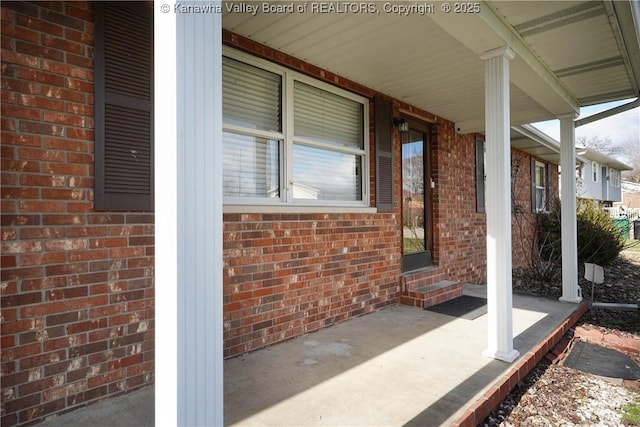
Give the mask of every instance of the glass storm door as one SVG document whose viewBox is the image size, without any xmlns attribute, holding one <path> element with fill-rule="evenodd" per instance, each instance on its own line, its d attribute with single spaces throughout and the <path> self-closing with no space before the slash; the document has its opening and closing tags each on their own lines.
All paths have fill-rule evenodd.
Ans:
<svg viewBox="0 0 640 427">
<path fill-rule="evenodd" d="M 428 127 L 412 123 L 409 132 L 402 135 L 402 182 L 403 246 L 402 271 L 411 271 L 431 265 L 432 237 L 431 190 L 430 185 L 431 181 L 428 132 Z"/>
</svg>

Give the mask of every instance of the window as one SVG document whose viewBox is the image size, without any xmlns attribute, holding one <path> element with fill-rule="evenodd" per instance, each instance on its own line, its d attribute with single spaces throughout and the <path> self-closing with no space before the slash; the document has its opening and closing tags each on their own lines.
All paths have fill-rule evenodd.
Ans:
<svg viewBox="0 0 640 427">
<path fill-rule="evenodd" d="M 547 164 L 532 160 L 532 203 L 533 211 L 537 213 L 546 211 L 547 207 L 547 189 L 548 185 L 547 172 Z"/>
<path fill-rule="evenodd" d="M 145 2 L 95 2 L 95 209 L 100 210 L 153 210 L 153 19 L 151 7 Z"/>
<path fill-rule="evenodd" d="M 369 100 L 271 63 L 226 49 L 223 61 L 223 186 L 226 204 L 256 204 L 356 206 L 368 206 L 368 109 Z"/>
<path fill-rule="evenodd" d="M 600 182 L 600 167 L 598 163 L 599 162 L 592 161 L 592 176 L 593 182 Z"/>
<path fill-rule="evenodd" d="M 618 188 L 621 186 L 621 175 L 620 171 L 612 169 L 610 169 L 611 183 L 610 185 L 613 187 Z"/>
</svg>

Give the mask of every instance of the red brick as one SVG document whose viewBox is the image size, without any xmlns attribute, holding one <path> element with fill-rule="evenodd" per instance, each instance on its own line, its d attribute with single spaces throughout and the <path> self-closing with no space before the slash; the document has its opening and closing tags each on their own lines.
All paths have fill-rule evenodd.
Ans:
<svg viewBox="0 0 640 427">
<path fill-rule="evenodd" d="M 29 254 L 20 256 L 20 266 L 41 265 L 60 263 L 63 263 L 67 261 L 67 256 L 65 252 L 46 252 L 48 253 Z"/>
<path fill-rule="evenodd" d="M 65 106 L 65 111 L 72 114 L 81 115 L 92 117 L 94 116 L 94 108 L 92 105 L 67 102 Z M 67 87 L 79 90 L 92 91 L 94 86 L 85 82 L 67 79 Z"/>
<path fill-rule="evenodd" d="M 50 290 L 45 292 L 45 300 L 49 301 L 58 300 L 65 300 L 73 298 L 84 297 L 88 295 L 88 287 L 84 286 L 75 286 L 73 287 L 56 289 L 54 290 Z M 69 304 L 69 309 L 72 310 L 79 307 L 75 307 Z"/>
<path fill-rule="evenodd" d="M 4 296 L 1 298 L 2 304 L 2 308 L 11 307 L 17 307 L 25 305 L 33 304 L 38 303 L 42 301 L 42 294 L 39 292 L 34 292 L 32 293 L 23 293 L 16 295 Z"/>
<path fill-rule="evenodd" d="M 29 317 L 40 316 L 63 312 L 67 310 L 67 303 L 63 301 L 55 301 L 34 306 L 22 307 L 21 310 L 21 317 Z"/>
<path fill-rule="evenodd" d="M 14 160 L 2 159 L 1 164 L 3 171 L 28 172 L 40 172 L 40 164 L 34 161 L 18 160 Z"/>
<path fill-rule="evenodd" d="M 1 109 L 1 114 L 6 117 L 10 117 L 22 119 L 34 120 L 38 120 L 42 117 L 40 111 L 25 107 L 17 106 L 3 105 Z"/>
<path fill-rule="evenodd" d="M 16 256 L 3 256 L 5 255 L 1 256 L 1 267 L 3 268 L 7 268 L 16 267 L 17 263 L 16 262 Z"/>
<path fill-rule="evenodd" d="M 66 39 L 75 41 L 86 45 L 93 46 L 94 41 L 92 35 L 86 32 L 81 31 L 77 31 L 66 27 L 64 35 Z"/>
<path fill-rule="evenodd" d="M 17 70 L 16 77 L 24 80 L 47 84 L 54 86 L 63 86 L 65 81 L 63 77 L 59 75 L 54 74 L 32 69 L 26 68 L 18 68 Z"/>
<path fill-rule="evenodd" d="M 57 215 L 43 215 L 42 220 L 43 225 L 78 225 L 85 224 L 87 220 L 86 216 L 80 215 L 64 215 L 61 214 Z"/>
<path fill-rule="evenodd" d="M 94 207 L 94 206 L 93 202 L 72 202 L 68 203 L 67 208 L 68 212 L 73 213 L 89 212 L 93 211 Z"/>
<path fill-rule="evenodd" d="M 64 128 L 61 126 L 37 122 L 20 121 L 20 131 L 22 132 L 40 134 L 45 135 L 60 136 L 64 136 Z"/>
<path fill-rule="evenodd" d="M 1 243 L 0 247 L 3 254 L 12 253 L 22 254 L 23 253 L 38 252 L 42 251 L 42 243 L 38 241 L 7 241 Z"/>
<path fill-rule="evenodd" d="M 71 164 L 61 163 L 44 163 L 42 166 L 43 172 L 52 174 L 69 175 L 78 175 L 82 176 L 87 174 L 88 165 Z"/>
<path fill-rule="evenodd" d="M 52 201 L 26 201 L 22 200 L 19 204 L 20 211 L 25 213 L 30 212 L 66 212 L 66 205 L 64 202 Z"/>
<path fill-rule="evenodd" d="M 65 275 L 69 274 L 73 274 L 74 280 L 77 280 L 78 273 L 82 273 L 87 272 L 88 268 L 87 263 L 67 263 L 65 264 L 59 264 L 45 267 L 45 271 L 47 276 Z"/>
<path fill-rule="evenodd" d="M 80 31 L 85 30 L 85 24 L 84 20 L 75 18 L 66 14 L 58 13 L 63 11 L 55 11 L 48 9 L 43 8 L 40 13 L 42 20 L 48 21 L 59 24 L 65 27 L 69 27 Z M 56 40 L 55 38 L 51 37 L 50 39 Z M 64 4 L 59 5 L 63 6 Z"/>
<path fill-rule="evenodd" d="M 37 89 L 39 89 L 38 93 L 42 93 L 44 96 L 56 99 L 60 99 L 70 101 L 83 103 L 87 101 L 86 96 L 84 93 L 74 90 L 68 89 L 54 85 L 43 85 Z M 81 139 L 73 133 L 71 134 L 67 133 L 67 136 L 71 138 L 74 137 Z M 91 138 L 86 138 L 86 137 L 82 139 L 93 139 Z M 55 76 L 62 78 L 64 83 L 64 78 L 57 76 Z"/>
<path fill-rule="evenodd" d="M 54 48 L 46 47 L 31 43 L 16 41 L 16 51 L 33 57 L 38 59 L 38 64 L 41 58 L 46 58 L 54 60 L 63 61 L 64 59 L 64 52 L 60 50 Z"/>
<path fill-rule="evenodd" d="M 43 189 L 41 194 L 43 199 L 48 199 L 71 200 L 82 200 L 84 197 L 84 191 L 77 189 Z"/>
<path fill-rule="evenodd" d="M 67 179 L 65 176 L 55 175 L 45 175 L 25 174 L 21 174 L 20 180 L 20 184 L 26 186 L 45 186 L 58 187 L 67 186 Z"/>
<path fill-rule="evenodd" d="M 39 191 L 37 188 L 15 187 L 7 187 L 5 186 L 0 189 L 1 194 L 3 198 L 20 199 L 35 199 L 39 197 Z"/>
<path fill-rule="evenodd" d="M 64 101 L 38 96 L 23 94 L 19 94 L 17 98 L 18 104 L 35 108 L 42 109 L 57 111 L 65 111 L 65 106 Z"/>
<path fill-rule="evenodd" d="M 3 77 L 0 82 L 2 89 L 10 91 L 14 91 L 18 93 L 33 94 L 38 94 L 42 93 L 42 87 L 40 83 L 34 82 L 21 80 L 8 77 Z M 9 130 L 3 123 L 2 130 Z M 15 130 L 15 126 L 14 128 L 10 130 Z"/>
<path fill-rule="evenodd" d="M 71 128 L 67 130 L 67 137 L 70 138 L 74 139 L 93 140 L 94 136 L 94 132 L 93 130 L 85 129 L 79 129 Z"/>
<path fill-rule="evenodd" d="M 29 159 L 46 161 L 65 162 L 65 156 L 63 152 L 57 151 L 46 150 L 38 149 L 24 148 L 19 150 L 19 157 L 22 159 Z"/>
<path fill-rule="evenodd" d="M 85 68 L 66 64 L 54 61 L 46 60 L 42 60 L 42 69 L 49 72 L 64 75 L 62 76 L 85 80 L 93 80 L 93 75 L 90 71 Z"/>
<path fill-rule="evenodd" d="M 16 24 L 30 29 L 47 33 L 55 35 L 62 36 L 63 34 L 63 27 L 59 25 L 54 24 L 27 16 L 20 15 L 16 15 Z"/>
<path fill-rule="evenodd" d="M 37 43 L 39 39 L 39 36 L 37 32 L 25 28 L 10 24 L 4 24 L 2 30 L 3 35 L 9 36 L 18 39 L 32 42 Z"/>
</svg>

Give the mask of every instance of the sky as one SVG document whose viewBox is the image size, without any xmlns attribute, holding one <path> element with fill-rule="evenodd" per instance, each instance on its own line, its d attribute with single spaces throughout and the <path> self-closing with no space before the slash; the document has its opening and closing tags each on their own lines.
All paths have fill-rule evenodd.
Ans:
<svg viewBox="0 0 640 427">
<path fill-rule="evenodd" d="M 575 129 L 576 138 L 585 137 L 589 138 L 596 136 L 603 140 L 609 137 L 614 145 L 625 142 L 630 139 L 640 143 L 640 107 L 635 108 L 619 114 L 578 127 Z M 618 101 L 581 108 L 579 118 L 583 118 L 633 101 L 633 99 L 628 100 Z M 550 121 L 534 123 L 533 125 L 554 139 L 559 140 L 560 137 L 559 120 L 552 120 Z"/>
</svg>

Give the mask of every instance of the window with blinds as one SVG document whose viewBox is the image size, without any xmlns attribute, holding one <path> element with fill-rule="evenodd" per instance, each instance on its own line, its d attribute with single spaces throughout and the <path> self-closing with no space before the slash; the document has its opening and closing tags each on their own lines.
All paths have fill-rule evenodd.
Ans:
<svg viewBox="0 0 640 427">
<path fill-rule="evenodd" d="M 232 53 L 223 58 L 222 86 L 223 92 L 223 185 L 226 204 L 279 204 L 368 206 L 367 188 L 368 140 L 365 130 L 368 104 L 366 99 L 257 58 Z"/>
<path fill-rule="evenodd" d="M 546 209 L 546 195 L 547 189 L 546 174 L 547 176 L 546 164 L 537 161 L 533 161 L 533 200 L 534 212 L 544 212 Z"/>
</svg>

